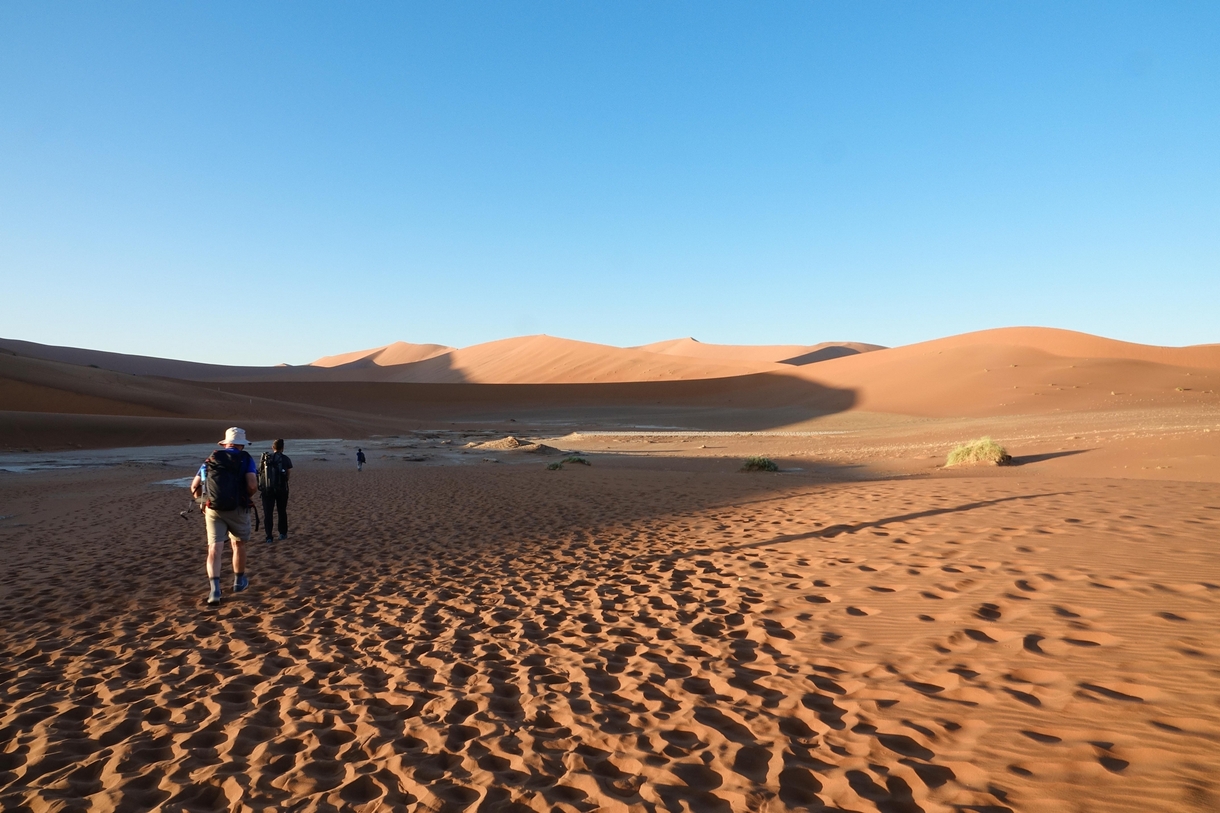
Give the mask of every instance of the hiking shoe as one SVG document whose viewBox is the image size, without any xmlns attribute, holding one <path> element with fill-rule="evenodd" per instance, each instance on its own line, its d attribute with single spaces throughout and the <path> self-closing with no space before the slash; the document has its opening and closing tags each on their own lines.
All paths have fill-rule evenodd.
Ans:
<svg viewBox="0 0 1220 813">
<path fill-rule="evenodd" d="M 285 541 L 288 537 L 287 538 L 287 533 L 282 533 L 278 536 L 280 541 Z"/>
<path fill-rule="evenodd" d="M 221 594 L 218 586 L 214 586 L 209 589 L 208 597 L 206 603 L 210 606 L 215 606 L 221 604 Z"/>
<path fill-rule="evenodd" d="M 265 543 L 271 543 L 275 540 L 273 540 L 273 536 L 269 535 L 267 535 L 265 539 Z"/>
<path fill-rule="evenodd" d="M 244 574 L 235 577 L 233 588 L 234 592 L 241 592 L 248 588 L 249 582 L 248 577 Z"/>
</svg>

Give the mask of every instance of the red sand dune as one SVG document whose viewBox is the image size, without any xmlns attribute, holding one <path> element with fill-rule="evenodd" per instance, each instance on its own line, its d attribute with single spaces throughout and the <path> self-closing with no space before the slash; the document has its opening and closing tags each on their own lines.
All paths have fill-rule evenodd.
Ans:
<svg viewBox="0 0 1220 813">
<path fill-rule="evenodd" d="M 1136 345 L 1068 331 L 1040 328 L 1008 328 L 960 335 L 898 348 L 877 350 L 800 366 L 742 359 L 738 350 L 682 340 L 663 344 L 662 352 L 620 348 L 543 336 L 520 337 L 453 350 L 408 363 L 394 362 L 446 348 L 400 344 L 321 361 L 337 366 L 238 368 L 5 341 L 0 356 L 0 446 L 101 444 L 116 420 L 123 424 L 123 436 L 146 442 L 178 442 L 199 432 L 177 422 L 203 419 L 292 426 L 299 437 L 389 431 L 410 420 L 531 418 L 755 430 L 791 425 L 847 409 L 935 418 L 1009 416 L 1150 408 L 1220 408 L 1220 344 L 1177 348 Z M 47 422 L 46 415 L 79 415 L 80 439 L 62 418 Z M 682 383 L 717 382 L 714 388 L 674 389 Z M 808 347 L 767 348 L 768 357 Z M 708 358 L 678 355 L 702 347 Z M 471 383 L 494 387 L 486 390 L 462 389 Z M 109 416 L 102 423 L 84 416 Z"/>
<path fill-rule="evenodd" d="M 423 383 L 485 383 L 508 384 L 594 383 L 641 381 L 685 380 L 729 377 L 761 371 L 771 366 L 764 363 L 722 361 L 710 362 L 540 335 L 495 341 L 460 349 L 422 361 L 385 370 L 378 380 Z"/>
<path fill-rule="evenodd" d="M 311 362 L 310 366 L 332 368 L 359 362 L 371 363 L 381 367 L 413 363 L 453 351 L 451 347 L 434 344 L 412 344 L 400 341 L 376 348 L 323 357 Z"/>
<path fill-rule="evenodd" d="M 1215 391 L 1220 389 L 1220 344 L 1173 348 L 1132 344 L 1070 331 L 1045 328 L 1007 328 L 977 332 L 828 361 L 800 370 L 799 374 L 829 386 L 854 390 L 858 394 L 857 409 L 937 417 L 1013 414 L 1216 403 Z"/>
<path fill-rule="evenodd" d="M 825 342 L 813 345 L 724 345 L 704 343 L 690 337 L 686 337 L 640 346 L 635 349 L 661 354 L 728 362 L 762 362 L 800 364 L 846 355 L 850 355 L 882 349 L 880 345 L 852 342 Z"/>
<path fill-rule="evenodd" d="M 224 391 L 214 382 L 193 382 L 158 378 L 0 353 L 0 448 L 59 448 L 77 446 L 97 447 L 195 442 L 214 437 L 217 427 L 239 423 L 260 436 L 319 437 L 387 431 L 394 427 L 377 417 L 348 409 L 350 402 L 334 408 L 303 403 L 290 403 L 274 397 Z"/>
<path fill-rule="evenodd" d="M 198 381 L 217 380 L 235 380 L 245 378 L 265 378 L 294 368 L 283 365 L 272 367 L 218 365 L 78 348 L 47 345 L 10 339 L 0 339 L 0 350 L 12 355 L 143 376 L 156 376 Z"/>
</svg>

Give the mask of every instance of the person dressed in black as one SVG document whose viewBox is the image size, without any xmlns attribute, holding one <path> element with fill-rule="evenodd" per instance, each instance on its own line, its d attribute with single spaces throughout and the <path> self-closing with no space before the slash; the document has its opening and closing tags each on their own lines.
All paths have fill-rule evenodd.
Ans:
<svg viewBox="0 0 1220 813">
<path fill-rule="evenodd" d="M 357 467 L 358 471 L 362 471 L 363 466 L 366 461 L 366 457 L 362 450 L 363 449 L 358 448 L 356 457 L 357 463 Z"/>
<path fill-rule="evenodd" d="M 289 457 L 283 453 L 284 439 L 276 439 L 273 443 L 271 453 L 264 454 L 259 464 L 258 481 L 264 508 L 265 541 L 269 543 L 273 541 L 273 508 L 278 515 L 279 539 L 286 540 L 288 533 L 287 506 L 290 474 L 293 466 Z"/>
</svg>

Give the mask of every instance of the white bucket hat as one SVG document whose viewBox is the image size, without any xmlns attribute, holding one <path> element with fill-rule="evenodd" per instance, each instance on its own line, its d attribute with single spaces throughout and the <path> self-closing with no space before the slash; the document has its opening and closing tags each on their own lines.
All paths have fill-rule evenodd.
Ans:
<svg viewBox="0 0 1220 813">
<path fill-rule="evenodd" d="M 249 445 L 244 429 L 237 427 L 232 427 L 226 430 L 226 434 L 224 440 L 220 441 L 218 445 L 240 445 L 242 446 Z"/>
</svg>

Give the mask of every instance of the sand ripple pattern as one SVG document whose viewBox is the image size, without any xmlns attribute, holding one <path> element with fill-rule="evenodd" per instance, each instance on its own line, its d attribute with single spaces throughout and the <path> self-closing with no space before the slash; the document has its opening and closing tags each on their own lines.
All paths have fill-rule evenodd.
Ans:
<svg viewBox="0 0 1220 813">
<path fill-rule="evenodd" d="M 201 529 L 177 519 L 174 495 L 138 489 L 130 478 L 96 489 L 80 505 L 0 537 L 10 572 L 4 576 L 0 730 L 0 805 L 6 810 L 410 809 L 443 811 L 770 811 L 1215 810 L 1220 684 L 1215 621 L 1220 582 L 1213 550 L 1220 526 L 1220 489 L 1079 482 L 1032 485 L 997 479 L 848 484 L 688 472 L 584 470 L 562 478 L 540 471 L 430 468 L 302 475 L 294 495 L 294 539 L 251 551 L 252 589 L 213 612 L 202 608 Z"/>
</svg>

